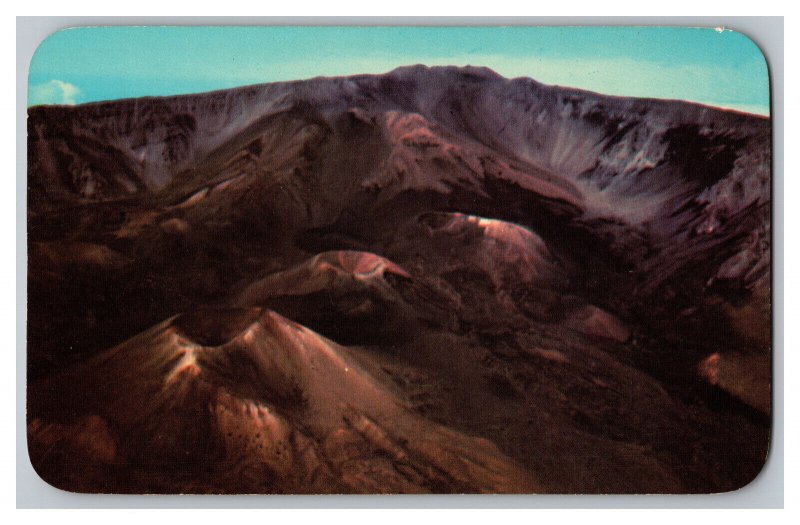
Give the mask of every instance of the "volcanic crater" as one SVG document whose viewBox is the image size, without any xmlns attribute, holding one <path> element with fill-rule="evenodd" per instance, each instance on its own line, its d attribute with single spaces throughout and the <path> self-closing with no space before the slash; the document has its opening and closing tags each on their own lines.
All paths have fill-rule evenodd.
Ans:
<svg viewBox="0 0 800 525">
<path fill-rule="evenodd" d="M 756 477 L 767 458 L 771 424 L 771 124 L 768 118 L 678 101 L 613 97 L 501 76 L 486 68 L 411 66 L 387 73 L 258 85 L 210 93 L 28 109 L 28 443 L 32 464 L 45 481 L 68 491 L 104 493 L 713 493 L 739 489 Z"/>
</svg>

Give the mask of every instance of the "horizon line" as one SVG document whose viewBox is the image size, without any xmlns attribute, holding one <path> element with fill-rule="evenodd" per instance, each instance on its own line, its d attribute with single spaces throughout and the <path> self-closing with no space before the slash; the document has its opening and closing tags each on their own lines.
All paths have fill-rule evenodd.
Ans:
<svg viewBox="0 0 800 525">
<path fill-rule="evenodd" d="M 60 104 L 28 104 L 25 108 L 54 107 L 69 108 L 145 99 L 164 99 L 169 98 L 199 96 L 222 92 L 279 84 L 289 84 L 319 80 L 328 80 L 345 79 L 359 77 L 378 77 L 390 75 L 402 69 L 424 68 L 429 70 L 440 69 L 453 69 L 457 70 L 474 69 L 481 69 L 486 70 L 495 76 L 508 82 L 521 79 L 529 80 L 545 87 L 575 91 L 607 97 L 621 99 L 650 100 L 669 102 L 676 102 L 697 105 L 722 111 L 739 113 L 758 117 L 771 118 L 771 105 L 765 106 L 755 104 L 723 104 L 705 101 L 687 99 L 649 96 L 620 95 L 569 85 L 544 83 L 533 77 L 524 75 L 508 77 L 488 66 L 468 64 L 463 66 L 457 65 L 429 65 L 422 63 L 414 63 L 398 66 L 380 73 L 359 73 L 343 75 L 319 75 L 301 78 L 249 83 L 226 87 L 205 90 L 163 94 L 149 94 L 132 97 L 124 97 L 90 100 L 85 102 Z M 30 90 L 32 86 L 28 81 L 28 100 L 30 100 Z"/>
</svg>

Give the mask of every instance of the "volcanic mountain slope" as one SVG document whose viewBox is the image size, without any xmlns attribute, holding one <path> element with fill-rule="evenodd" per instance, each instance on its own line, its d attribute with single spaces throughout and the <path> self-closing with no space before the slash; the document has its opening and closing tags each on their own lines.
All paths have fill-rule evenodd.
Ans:
<svg viewBox="0 0 800 525">
<path fill-rule="evenodd" d="M 70 394 L 57 400 L 33 394 L 30 405 L 49 421 L 35 420 L 31 423 L 33 443 L 47 448 L 39 452 L 46 464 L 53 455 L 66 455 L 55 473 L 62 483 L 94 492 L 117 489 L 124 478 L 127 491 L 200 491 L 292 493 L 303 492 L 521 492 L 541 490 L 534 478 L 499 452 L 489 441 L 459 434 L 416 416 L 396 400 L 399 395 L 364 372 L 343 347 L 273 312 L 254 309 L 196 311 L 173 318 L 92 359 L 82 366 L 37 386 L 36 392 L 65 391 Z M 75 423 L 59 422 L 61 416 L 78 412 L 83 414 Z M 98 470 L 88 481 L 84 470 L 87 464 Z"/>
<path fill-rule="evenodd" d="M 46 480 L 62 488 L 85 491 L 167 492 L 718 492 L 746 485 L 762 467 L 769 443 L 770 383 L 770 120 L 683 102 L 617 98 L 501 77 L 487 69 L 414 67 L 376 76 L 314 79 L 187 96 L 29 109 L 29 391 L 29 443 L 33 464 Z"/>
</svg>

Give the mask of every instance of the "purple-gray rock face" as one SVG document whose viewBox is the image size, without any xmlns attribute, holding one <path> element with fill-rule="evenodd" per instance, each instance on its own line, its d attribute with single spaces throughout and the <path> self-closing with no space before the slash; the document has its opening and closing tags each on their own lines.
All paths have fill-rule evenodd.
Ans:
<svg viewBox="0 0 800 525">
<path fill-rule="evenodd" d="M 141 99 L 29 110 L 28 434 L 32 463 L 45 480 L 61 488 L 85 492 L 364 493 L 388 492 L 705 493 L 737 489 L 752 480 L 763 466 L 769 445 L 771 396 L 770 119 L 682 102 L 620 98 L 501 77 L 488 69 L 413 66 L 375 77 L 322 78 L 177 97 Z"/>
</svg>

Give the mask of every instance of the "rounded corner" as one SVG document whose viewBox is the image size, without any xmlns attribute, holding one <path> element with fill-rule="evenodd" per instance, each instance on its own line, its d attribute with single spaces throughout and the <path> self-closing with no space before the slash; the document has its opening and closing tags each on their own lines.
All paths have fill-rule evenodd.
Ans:
<svg viewBox="0 0 800 525">
<path fill-rule="evenodd" d="M 35 71 L 36 60 L 44 46 L 56 36 L 69 31 L 83 29 L 87 28 L 84 26 L 69 26 L 65 27 L 59 28 L 49 33 L 39 41 L 29 58 L 27 66 L 27 84 L 26 107 L 31 108 L 47 104 L 37 103 L 31 104 L 31 92 L 32 82 L 31 78 Z"/>
<path fill-rule="evenodd" d="M 43 468 L 43 464 L 41 462 L 37 464 L 33 459 L 33 455 L 31 449 L 31 442 L 30 429 L 26 433 L 26 446 L 25 448 L 28 462 L 34 474 L 45 484 L 54 489 L 70 494 L 82 495 L 83 494 L 90 494 L 90 492 L 80 491 L 73 487 L 66 486 L 57 476 L 52 476 Z"/>
<path fill-rule="evenodd" d="M 742 45 L 751 47 L 761 59 L 766 77 L 767 100 L 766 105 L 767 112 L 766 117 L 771 119 L 773 115 L 773 82 L 771 64 L 768 56 L 761 44 L 756 39 L 756 37 L 752 36 L 744 30 L 736 27 L 723 26 L 719 26 L 712 29 L 723 35 L 728 32 L 744 43 Z M 753 61 L 758 61 L 754 56 Z"/>
<path fill-rule="evenodd" d="M 30 83 L 30 75 L 32 68 L 32 66 L 43 46 L 47 42 L 55 36 L 61 33 L 80 28 L 77 26 L 70 26 L 66 27 L 60 28 L 49 33 L 43 38 L 39 41 L 34 50 L 28 62 L 28 80 Z"/>
<path fill-rule="evenodd" d="M 745 481 L 740 485 L 723 492 L 715 493 L 718 495 L 731 495 L 746 489 L 763 476 L 766 470 L 772 454 L 772 437 L 771 434 L 767 446 L 767 450 L 760 467 L 757 472 L 755 472 L 753 476 Z"/>
<path fill-rule="evenodd" d="M 728 31 L 747 41 L 752 47 L 756 49 L 761 58 L 764 62 L 765 67 L 769 77 L 770 71 L 770 63 L 764 50 L 760 44 L 751 35 L 744 31 L 740 29 L 733 27 L 724 27 L 723 30 Z"/>
</svg>

